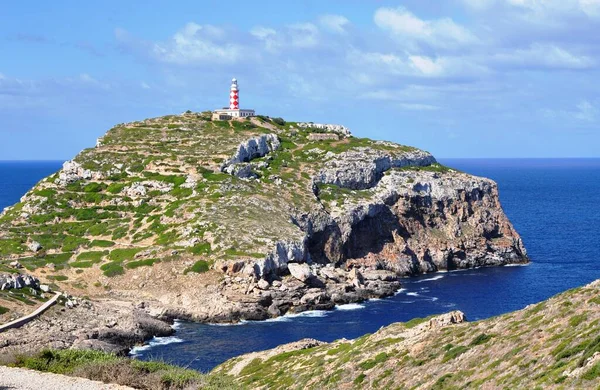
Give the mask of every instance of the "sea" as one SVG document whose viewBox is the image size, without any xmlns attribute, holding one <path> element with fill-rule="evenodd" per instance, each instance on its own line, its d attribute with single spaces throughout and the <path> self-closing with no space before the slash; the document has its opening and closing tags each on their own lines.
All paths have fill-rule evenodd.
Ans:
<svg viewBox="0 0 600 390">
<path fill-rule="evenodd" d="M 498 183 L 502 206 L 522 238 L 531 260 L 530 265 L 498 267 L 435 273 L 404 279 L 402 289 L 393 297 L 340 306 L 331 311 L 312 311 L 260 322 L 248 321 L 233 325 L 210 325 L 179 321 L 174 324 L 175 333 L 172 337 L 155 338 L 145 345 L 134 349 L 131 356 L 141 359 L 159 359 L 206 372 L 227 359 L 241 354 L 270 348 L 304 338 L 313 338 L 324 341 L 354 338 L 377 330 L 392 323 L 455 310 L 463 310 L 468 320 L 475 321 L 520 309 L 569 289 L 584 285 L 600 277 L 600 159 L 440 159 L 441 163 L 468 173 L 493 179 Z M 36 182 L 59 169 L 63 162 L 51 161 L 37 162 L 0 162 L 0 209 L 16 202 Z"/>
</svg>

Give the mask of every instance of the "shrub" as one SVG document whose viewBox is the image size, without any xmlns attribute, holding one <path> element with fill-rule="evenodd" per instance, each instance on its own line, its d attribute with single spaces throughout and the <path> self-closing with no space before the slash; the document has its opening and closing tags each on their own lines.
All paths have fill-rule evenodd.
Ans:
<svg viewBox="0 0 600 390">
<path fill-rule="evenodd" d="M 0 315 L 2 315 L 10 311 L 8 308 L 1 306 L 0 307 Z"/>
<path fill-rule="evenodd" d="M 105 240 L 93 240 L 90 244 L 89 246 L 92 247 L 110 247 L 114 246 L 114 242 Z"/>
<path fill-rule="evenodd" d="M 117 262 L 112 262 L 104 264 L 100 267 L 103 272 L 104 276 L 111 277 L 124 274 L 124 270 L 121 264 Z"/>
<path fill-rule="evenodd" d="M 211 253 L 211 247 L 210 243 L 206 242 L 205 242 L 198 244 L 191 248 L 190 252 L 195 255 L 206 255 Z"/>
<path fill-rule="evenodd" d="M 152 259 L 148 259 L 136 261 L 129 262 L 124 266 L 129 269 L 134 269 L 143 266 L 151 266 L 156 262 L 160 260 L 155 258 L 154 258 Z"/>
<path fill-rule="evenodd" d="M 445 354 L 442 360 L 443 363 L 453 359 L 466 352 L 469 348 L 465 346 L 455 346 L 457 347 L 450 348 Z"/>
<path fill-rule="evenodd" d="M 285 126 L 286 122 L 283 118 L 278 117 L 276 118 L 272 118 L 272 122 L 276 124 L 281 126 Z"/>
<path fill-rule="evenodd" d="M 107 187 L 106 191 L 112 194 L 117 194 L 121 192 L 126 185 L 123 183 L 112 183 Z"/>
<path fill-rule="evenodd" d="M 493 336 L 482 333 L 472 340 L 470 344 L 472 346 L 480 345 L 485 343 L 491 339 L 492 337 Z"/>
<path fill-rule="evenodd" d="M 44 350 L 34 356 L 17 357 L 16 366 L 46 372 L 82 377 L 93 380 L 144 389 L 165 389 L 173 390 L 193 388 L 214 389 L 227 390 L 240 388 L 231 377 L 220 374 L 205 375 L 197 371 L 183 368 L 157 361 L 142 361 L 119 357 L 104 352 L 85 350 Z"/>
<path fill-rule="evenodd" d="M 141 251 L 141 248 L 122 248 L 120 249 L 115 249 L 111 251 L 109 255 L 109 259 L 113 261 L 121 261 L 133 259 L 136 254 Z"/>
<path fill-rule="evenodd" d="M 203 260 L 198 260 L 195 264 L 188 268 L 184 271 L 184 275 L 190 272 L 200 273 L 203 273 L 208 271 L 210 267 L 210 265 L 207 261 Z"/>
<path fill-rule="evenodd" d="M 106 185 L 103 183 L 91 182 L 83 187 L 83 191 L 86 192 L 100 192 L 106 188 Z"/>
</svg>

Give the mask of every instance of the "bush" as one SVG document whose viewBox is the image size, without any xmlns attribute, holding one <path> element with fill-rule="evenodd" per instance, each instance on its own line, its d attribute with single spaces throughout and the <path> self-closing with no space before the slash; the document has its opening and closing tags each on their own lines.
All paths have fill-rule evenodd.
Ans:
<svg viewBox="0 0 600 390">
<path fill-rule="evenodd" d="M 281 126 L 285 126 L 286 122 L 283 118 L 278 117 L 276 118 L 272 118 L 272 122 L 276 124 Z"/>
<path fill-rule="evenodd" d="M 106 188 L 106 186 L 104 183 L 100 183 L 92 182 L 83 187 L 83 191 L 86 192 L 100 192 Z"/>
<path fill-rule="evenodd" d="M 109 255 L 109 259 L 115 261 L 121 261 L 133 259 L 136 254 L 141 251 L 141 248 L 122 248 L 120 249 L 115 249 L 111 251 Z"/>
<path fill-rule="evenodd" d="M 1 306 L 0 307 L 0 315 L 2 315 L 10 311 L 8 308 Z"/>
<path fill-rule="evenodd" d="M 154 361 L 142 361 L 120 357 L 100 351 L 80 350 L 44 350 L 35 355 L 26 357 L 18 357 L 15 366 L 45 372 L 81 377 L 106 383 L 110 383 L 142 389 L 165 389 L 173 390 L 194 388 L 228 390 L 240 388 L 231 377 L 220 374 L 205 375 L 197 371 L 183 368 L 162 362 Z"/>
<path fill-rule="evenodd" d="M 210 265 L 207 261 L 203 260 L 198 260 L 195 264 L 188 268 L 184 271 L 184 275 L 190 272 L 200 273 L 203 273 L 208 271 L 210 267 Z"/>
<path fill-rule="evenodd" d="M 94 240 L 90 243 L 90 247 L 110 247 L 114 246 L 114 242 L 105 240 Z"/>
<path fill-rule="evenodd" d="M 99 268 L 102 270 L 104 275 L 108 277 L 111 277 L 124 274 L 124 270 L 121 264 L 117 262 L 111 262 L 109 263 L 104 264 Z"/>
<path fill-rule="evenodd" d="M 134 269 L 143 266 L 151 266 L 156 262 L 160 260 L 155 258 L 154 258 L 152 259 L 148 259 L 136 261 L 129 262 L 124 266 L 129 269 Z"/>
<path fill-rule="evenodd" d="M 206 255 L 211 253 L 211 247 L 210 243 L 206 242 L 204 242 L 196 245 L 190 249 L 190 252 L 195 255 Z"/>
<path fill-rule="evenodd" d="M 493 336 L 489 335 L 483 333 L 474 338 L 470 344 L 472 346 L 480 345 L 485 343 L 491 339 L 492 337 Z"/>
<path fill-rule="evenodd" d="M 111 183 L 106 189 L 108 193 L 115 194 L 120 193 L 126 185 L 122 183 Z"/>
</svg>

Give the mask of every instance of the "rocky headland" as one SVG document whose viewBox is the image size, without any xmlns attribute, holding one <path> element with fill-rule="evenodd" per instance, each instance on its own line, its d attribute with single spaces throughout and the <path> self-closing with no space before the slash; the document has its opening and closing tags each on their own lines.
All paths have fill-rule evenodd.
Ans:
<svg viewBox="0 0 600 390">
<path fill-rule="evenodd" d="M 313 309 L 329 309 L 335 305 L 391 295 L 401 287 L 401 277 L 438 271 L 529 262 L 522 241 L 501 209 L 496 183 L 488 179 L 472 176 L 438 164 L 431 154 L 413 147 L 352 137 L 345 128 L 337 140 L 309 137 L 316 129 L 260 117 L 237 121 L 211 121 L 209 113 L 188 113 L 117 125 L 98 140 L 96 147 L 84 150 L 55 174 L 42 180 L 17 203 L 0 214 L 0 273 L 28 273 L 50 287 L 84 299 L 85 314 L 67 310 L 64 321 L 94 317 L 76 337 L 64 337 L 64 349 L 77 344 L 110 351 L 110 347 L 99 342 L 130 346 L 152 335 L 143 324 L 147 317 L 167 320 L 181 318 L 205 322 L 233 322 L 245 319 L 257 320 Z M 0 293 L 0 319 L 5 321 L 32 309 L 7 293 Z M 105 337 L 111 302 L 122 302 L 116 322 L 133 337 Z M 0 333 L 0 348 L 17 345 L 12 334 L 24 329 Z M 157 325 L 156 334 L 168 334 L 166 328 Z M 68 329 L 65 322 L 55 329 Z M 34 321 L 28 329 L 41 325 Z"/>
</svg>

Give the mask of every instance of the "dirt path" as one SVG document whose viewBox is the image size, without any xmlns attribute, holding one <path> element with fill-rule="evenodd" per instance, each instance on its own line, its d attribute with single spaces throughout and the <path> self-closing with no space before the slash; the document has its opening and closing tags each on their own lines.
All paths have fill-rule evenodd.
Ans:
<svg viewBox="0 0 600 390">
<path fill-rule="evenodd" d="M 45 373 L 19 368 L 12 368 L 0 366 L 0 390 L 7 390 L 20 389 L 27 390 L 37 390 L 41 389 L 48 390 L 133 390 L 130 387 L 117 385 L 107 384 L 82 378 L 71 377 L 57 374 Z"/>
</svg>

